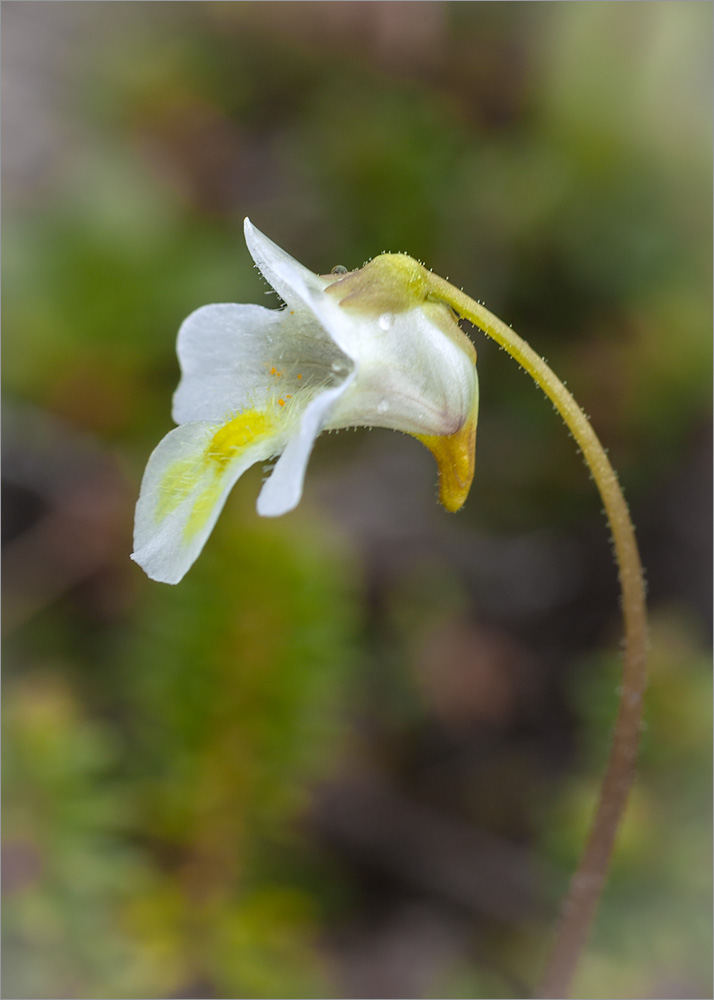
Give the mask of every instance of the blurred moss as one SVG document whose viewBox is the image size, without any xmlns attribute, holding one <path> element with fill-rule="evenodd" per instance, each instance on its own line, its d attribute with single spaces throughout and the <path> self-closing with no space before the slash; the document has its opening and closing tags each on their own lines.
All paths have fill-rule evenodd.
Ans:
<svg viewBox="0 0 714 1000">
<path fill-rule="evenodd" d="M 238 497 L 242 518 L 230 518 L 235 506 L 221 520 L 202 559 L 181 588 L 157 588 L 149 585 L 142 615 L 123 658 L 127 687 L 136 701 L 131 711 L 132 731 L 143 767 L 154 780 L 166 771 L 173 776 L 164 789 L 171 800 L 173 788 L 181 797 L 172 803 L 179 813 L 170 825 L 185 833 L 188 813 L 210 811 L 217 786 L 239 799 L 250 798 L 264 819 L 296 804 L 282 800 L 299 775 L 319 765 L 326 743 L 339 735 L 335 701 L 356 661 L 350 645 L 354 613 L 350 607 L 347 563 L 341 563 L 333 535 L 317 534 L 307 515 L 300 514 L 307 522 L 304 537 L 287 522 L 253 521 L 250 499 Z M 248 495 L 255 477 L 247 477 L 242 485 Z M 226 810 L 241 824 L 242 809 Z M 193 799 L 185 798 L 186 787 L 193 789 Z M 152 785 L 152 801 L 158 790 Z"/>
<path fill-rule="evenodd" d="M 334 754 L 340 742 L 341 692 L 355 664 L 350 588 L 337 539 L 320 531 L 303 512 L 303 532 L 269 521 L 250 528 L 232 511 L 225 516 L 200 567 L 184 588 L 158 588 L 145 580 L 133 631 L 110 654 L 115 721 L 90 720 L 58 667 L 12 685 L 7 694 L 5 824 L 9 865 L 16 856 L 21 870 L 8 919 L 6 981 L 19 996 L 47 996 L 60 982 L 71 995 L 164 995 L 206 980 L 223 996 L 318 995 L 329 992 L 313 954 L 315 908 L 305 888 L 289 882 L 300 875 L 283 867 L 276 884 L 265 854 L 289 850 L 300 859 L 300 838 L 290 825 L 304 806 L 308 782 L 327 772 L 326 755 Z"/>
</svg>

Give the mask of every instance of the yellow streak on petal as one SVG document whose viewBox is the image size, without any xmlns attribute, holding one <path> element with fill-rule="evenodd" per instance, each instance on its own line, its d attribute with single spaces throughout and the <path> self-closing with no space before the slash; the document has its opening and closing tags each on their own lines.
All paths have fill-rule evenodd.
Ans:
<svg viewBox="0 0 714 1000">
<path fill-rule="evenodd" d="M 431 451 L 437 462 L 439 477 L 439 500 L 447 511 L 456 512 L 462 507 L 467 497 L 474 477 L 477 418 L 477 402 L 475 401 L 471 414 L 459 430 L 450 435 L 413 435 Z"/>
<path fill-rule="evenodd" d="M 161 481 L 155 515 L 158 524 L 193 494 L 201 483 L 206 483 L 196 497 L 183 530 L 184 540 L 189 541 L 205 525 L 220 496 L 222 485 L 222 475 L 229 463 L 259 439 L 275 432 L 277 425 L 272 415 L 265 411 L 251 409 L 241 413 L 218 430 L 210 440 L 203 454 L 192 458 L 179 459 L 168 466 Z"/>
<path fill-rule="evenodd" d="M 213 436 L 206 450 L 204 462 L 213 473 L 212 479 L 196 499 L 184 528 L 184 539 L 189 542 L 204 526 L 209 519 L 222 490 L 221 476 L 230 462 L 241 454 L 250 445 L 254 444 L 257 440 L 275 432 L 276 424 L 271 415 L 266 411 L 252 409 L 243 412 L 225 425 Z"/>
<path fill-rule="evenodd" d="M 219 478 L 215 478 L 210 483 L 198 496 L 194 503 L 183 530 L 184 540 L 188 542 L 202 529 L 209 518 L 221 494 L 221 482 Z"/>
<path fill-rule="evenodd" d="M 194 458 L 180 459 L 169 465 L 165 472 L 159 488 L 159 497 L 155 511 L 155 517 L 158 524 L 182 503 L 189 496 L 196 486 L 197 478 L 201 471 L 200 461 Z"/>
</svg>

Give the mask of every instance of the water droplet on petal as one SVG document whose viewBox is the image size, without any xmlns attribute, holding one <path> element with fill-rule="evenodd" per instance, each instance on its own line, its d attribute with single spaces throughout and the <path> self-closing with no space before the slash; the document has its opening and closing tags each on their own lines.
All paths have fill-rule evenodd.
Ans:
<svg viewBox="0 0 714 1000">
<path fill-rule="evenodd" d="M 384 313 L 379 316 L 378 323 L 380 329 L 386 332 L 391 328 L 393 321 L 393 317 L 391 313 Z"/>
<path fill-rule="evenodd" d="M 342 265 L 337 265 L 331 269 L 331 274 L 342 275 L 348 273 L 348 268 Z"/>
<path fill-rule="evenodd" d="M 377 413 L 381 415 L 386 413 L 389 409 L 389 403 L 384 399 L 379 402 L 377 406 Z"/>
</svg>

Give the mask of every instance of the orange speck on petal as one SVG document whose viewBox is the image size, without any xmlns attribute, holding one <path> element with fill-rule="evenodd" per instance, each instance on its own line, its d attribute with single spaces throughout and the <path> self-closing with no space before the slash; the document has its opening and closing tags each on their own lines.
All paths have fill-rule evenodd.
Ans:
<svg viewBox="0 0 714 1000">
<path fill-rule="evenodd" d="M 278 402 L 281 407 L 285 405 L 285 400 L 281 398 L 281 399 L 278 400 Z"/>
<path fill-rule="evenodd" d="M 300 380 L 301 380 L 303 376 L 301 374 L 297 374 L 297 379 Z"/>
</svg>

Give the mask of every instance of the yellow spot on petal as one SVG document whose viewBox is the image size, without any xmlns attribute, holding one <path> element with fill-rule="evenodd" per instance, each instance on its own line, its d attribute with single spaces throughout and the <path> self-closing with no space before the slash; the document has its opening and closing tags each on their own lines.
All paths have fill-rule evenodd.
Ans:
<svg viewBox="0 0 714 1000">
<path fill-rule="evenodd" d="M 202 454 L 190 458 L 178 460 L 168 466 L 159 487 L 159 496 L 155 511 L 156 522 L 160 522 L 184 502 L 196 494 L 194 501 L 183 531 L 184 539 L 188 541 L 204 526 L 221 494 L 224 473 L 228 464 L 261 438 L 274 434 L 277 426 L 274 413 L 252 409 L 243 412 L 228 422 L 213 435 Z"/>
<path fill-rule="evenodd" d="M 439 477 L 439 501 L 449 512 L 456 512 L 462 507 L 468 495 L 474 476 L 478 400 L 475 398 L 471 413 L 460 429 L 451 435 L 413 435 L 431 451 L 437 462 Z"/>
<path fill-rule="evenodd" d="M 273 433 L 276 428 L 275 422 L 266 411 L 251 409 L 240 414 L 221 428 L 212 438 L 206 451 L 206 458 L 216 463 L 218 467 L 222 470 L 230 460 L 236 457 L 240 452 L 260 438 Z"/>
<path fill-rule="evenodd" d="M 204 527 L 219 499 L 222 489 L 222 474 L 229 463 L 258 440 L 274 433 L 277 425 L 271 414 L 266 411 L 251 409 L 243 412 L 227 423 L 213 436 L 206 450 L 205 459 L 212 468 L 213 478 L 196 499 L 184 529 L 184 538 L 188 541 Z"/>
<path fill-rule="evenodd" d="M 281 398 L 281 399 L 278 400 L 278 403 L 281 407 L 285 406 L 285 400 Z"/>
<path fill-rule="evenodd" d="M 297 378 L 298 380 L 302 380 L 303 376 L 301 374 L 297 374 Z"/>
</svg>

